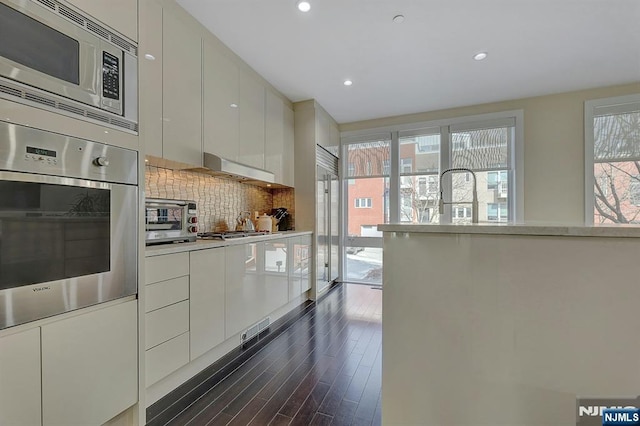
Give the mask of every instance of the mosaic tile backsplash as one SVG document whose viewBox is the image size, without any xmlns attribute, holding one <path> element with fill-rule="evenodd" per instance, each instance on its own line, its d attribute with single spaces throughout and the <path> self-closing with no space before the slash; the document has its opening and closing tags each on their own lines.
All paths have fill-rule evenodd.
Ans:
<svg viewBox="0 0 640 426">
<path fill-rule="evenodd" d="M 269 189 L 204 174 L 188 171 L 167 169 L 146 165 L 145 182 L 146 197 L 188 200 L 196 201 L 198 209 L 199 232 L 235 230 L 236 218 L 240 212 L 245 211 L 265 213 L 269 214 L 272 208 L 283 207 L 294 217 L 294 189 Z"/>
</svg>

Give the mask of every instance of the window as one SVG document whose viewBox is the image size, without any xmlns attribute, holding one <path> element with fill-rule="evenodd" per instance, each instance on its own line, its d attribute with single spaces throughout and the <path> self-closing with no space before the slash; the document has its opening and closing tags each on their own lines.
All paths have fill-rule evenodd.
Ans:
<svg viewBox="0 0 640 426">
<path fill-rule="evenodd" d="M 438 190 L 439 181 L 438 183 L 439 176 L 435 176 L 431 175 L 433 176 L 428 176 L 428 192 L 431 193 L 436 193 Z"/>
<path fill-rule="evenodd" d="M 411 173 L 412 171 L 412 159 L 410 158 L 404 158 L 402 159 L 401 160 L 401 173 Z"/>
<path fill-rule="evenodd" d="M 345 170 L 356 152 L 361 152 L 367 140 L 388 140 L 388 150 L 384 158 L 372 165 L 372 176 L 389 176 L 384 188 L 377 187 L 375 192 L 362 192 L 369 183 L 363 180 L 368 167 L 365 160 L 360 167 L 356 161 L 355 174 L 362 173 L 362 177 L 358 176 L 355 185 L 348 186 L 348 191 L 353 194 L 349 199 L 368 197 L 377 200 L 371 210 L 359 211 L 365 224 L 374 223 L 365 215 L 379 211 L 388 222 L 429 223 L 470 222 L 475 215 L 471 205 L 466 203 L 472 201 L 473 174 L 464 172 L 450 173 L 443 180 L 444 187 L 440 189 L 440 171 L 450 168 L 467 168 L 475 172 L 479 204 L 477 213 L 479 221 L 487 221 L 488 203 L 504 204 L 505 208 L 500 208 L 494 216 L 499 220 L 522 220 L 520 209 L 516 209 L 515 192 L 523 187 L 523 173 L 516 170 L 516 162 L 523 161 L 520 146 L 522 142 L 521 110 L 425 123 L 405 123 L 396 129 L 364 131 L 350 131 L 342 136 Z M 348 212 L 349 233 L 357 234 L 361 228 L 351 230 L 351 223 L 356 214 L 352 207 Z M 451 204 L 440 213 L 438 206 L 442 190 L 442 199 Z M 373 151 L 365 157 L 373 159 Z"/>
<path fill-rule="evenodd" d="M 353 162 L 349 162 L 348 165 L 348 176 L 353 176 L 355 173 L 355 165 Z M 353 185 L 355 184 L 355 180 L 353 179 L 348 179 L 348 183 L 349 185 Z"/>
<path fill-rule="evenodd" d="M 635 175 L 637 176 L 632 177 L 629 185 L 629 195 L 631 204 L 635 206 L 640 206 L 640 175 Z"/>
<path fill-rule="evenodd" d="M 585 102 L 585 182 L 585 215 L 587 224 L 640 223 L 640 182 L 637 177 L 640 173 L 640 94 L 622 97 L 596 100 Z"/>
<path fill-rule="evenodd" d="M 422 197 L 426 196 L 427 192 L 427 178 L 425 177 L 418 177 L 418 194 L 421 198 Z"/>
<path fill-rule="evenodd" d="M 469 207 L 454 207 L 452 210 L 453 218 L 456 219 L 467 219 L 472 217 L 472 209 Z"/>
<path fill-rule="evenodd" d="M 506 222 L 508 218 L 508 209 L 506 203 L 487 203 L 487 220 L 491 222 Z"/>
<path fill-rule="evenodd" d="M 355 201 L 355 208 L 372 208 L 372 199 L 370 198 L 356 198 Z"/>
<path fill-rule="evenodd" d="M 504 182 L 506 185 L 507 179 L 507 171 L 491 171 L 487 173 L 487 189 L 499 189 L 500 183 Z"/>
<path fill-rule="evenodd" d="M 403 195 L 401 202 L 401 222 L 413 222 L 413 211 L 412 198 L 411 194 Z"/>
<path fill-rule="evenodd" d="M 440 148 L 440 135 L 428 135 L 426 136 L 419 136 L 415 138 L 417 150 L 418 153 L 424 153 L 439 152 Z"/>
</svg>

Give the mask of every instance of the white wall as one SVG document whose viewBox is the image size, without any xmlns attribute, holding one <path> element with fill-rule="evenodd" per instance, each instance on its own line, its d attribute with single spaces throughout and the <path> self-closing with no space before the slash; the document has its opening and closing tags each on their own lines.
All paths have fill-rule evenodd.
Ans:
<svg viewBox="0 0 640 426">
<path fill-rule="evenodd" d="M 351 131 L 416 122 L 420 122 L 520 109 L 524 110 L 524 185 L 525 221 L 543 222 L 584 223 L 584 102 L 588 100 L 640 93 L 640 82 L 630 84 L 500 102 L 394 117 L 344 124 L 340 125 L 340 131 Z"/>
</svg>

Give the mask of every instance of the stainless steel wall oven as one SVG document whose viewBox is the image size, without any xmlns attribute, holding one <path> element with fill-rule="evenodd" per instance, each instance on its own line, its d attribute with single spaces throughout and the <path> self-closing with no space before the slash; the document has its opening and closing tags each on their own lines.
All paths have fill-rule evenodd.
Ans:
<svg viewBox="0 0 640 426">
<path fill-rule="evenodd" d="M 0 329 L 39 319 L 137 293 L 138 197 L 137 152 L 0 121 Z"/>
</svg>

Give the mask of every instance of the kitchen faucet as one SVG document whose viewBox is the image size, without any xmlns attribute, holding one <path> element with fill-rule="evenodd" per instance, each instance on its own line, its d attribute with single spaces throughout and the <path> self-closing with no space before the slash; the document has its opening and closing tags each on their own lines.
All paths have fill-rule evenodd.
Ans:
<svg viewBox="0 0 640 426">
<path fill-rule="evenodd" d="M 440 188 L 439 211 L 440 215 L 444 214 L 444 208 L 445 204 L 472 204 L 472 223 L 478 223 L 478 210 L 477 187 L 477 181 L 475 173 L 471 169 L 465 168 L 451 168 L 443 171 L 440 176 L 440 183 L 439 181 Z M 445 202 L 443 196 L 443 191 L 442 180 L 445 174 L 451 172 L 466 172 L 470 173 L 473 177 L 473 193 L 471 202 Z"/>
</svg>

